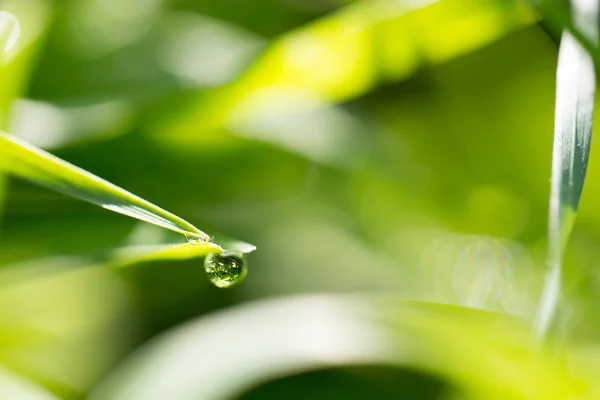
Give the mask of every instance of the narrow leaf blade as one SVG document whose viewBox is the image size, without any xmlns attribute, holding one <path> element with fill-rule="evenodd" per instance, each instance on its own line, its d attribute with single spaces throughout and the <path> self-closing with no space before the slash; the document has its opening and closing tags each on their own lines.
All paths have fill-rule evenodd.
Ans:
<svg viewBox="0 0 600 400">
<path fill-rule="evenodd" d="M 190 239 L 202 242 L 211 240 L 209 236 L 184 220 L 135 195 L 88 172 L 9 135 L 0 132 L 0 172 L 14 175 L 54 190 L 100 206 L 106 209 L 126 215 L 185 235 Z"/>
<path fill-rule="evenodd" d="M 582 192 L 588 163 L 592 130 L 595 87 L 595 71 L 592 57 L 570 32 L 565 31 L 562 36 L 558 60 L 554 138 L 550 202 L 548 226 L 548 259 L 549 269 L 536 323 L 536 328 L 539 335 L 544 336 L 554 321 L 560 295 L 563 252 L 572 228 Z M 596 0 L 574 0 L 573 5 L 573 13 L 576 26 L 596 41 L 598 5 Z"/>
</svg>

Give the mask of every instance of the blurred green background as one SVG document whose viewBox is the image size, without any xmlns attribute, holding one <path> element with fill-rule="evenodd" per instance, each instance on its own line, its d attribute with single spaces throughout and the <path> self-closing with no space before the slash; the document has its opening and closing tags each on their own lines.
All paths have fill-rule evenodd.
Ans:
<svg viewBox="0 0 600 400">
<path fill-rule="evenodd" d="M 118 247 L 182 242 L 176 235 L 18 180 L 2 180 L 0 240 L 0 398 L 8 400 L 57 398 L 82 399 L 146 341 L 189 321 L 204 321 L 257 300 L 274 302 L 299 294 L 369 293 L 476 308 L 526 322 L 532 320 L 543 281 L 553 121 L 558 30 L 522 0 L 0 0 L 0 10 L 13 13 L 20 22 L 21 37 L 0 66 L 0 123 L 8 131 L 179 215 L 220 240 L 231 237 L 255 244 L 259 249 L 250 256 L 248 280 L 229 291 L 212 287 L 204 276 L 201 260 L 146 262 L 118 270 L 103 267 L 104 254 Z M 262 377 L 238 392 L 196 397 L 174 393 L 170 398 L 317 399 L 343 398 L 470 399 L 460 384 L 472 377 L 451 377 L 425 368 L 384 365 L 323 366 Z M 564 306 L 568 311 L 568 344 L 594 365 L 599 346 L 597 245 L 600 241 L 600 164 L 593 148 L 579 215 L 568 252 Z M 262 349 L 241 330 L 231 338 L 253 349 Z M 264 319 L 263 341 L 273 340 L 268 318 Z M 480 334 L 486 337 L 498 333 L 493 329 Z"/>
</svg>

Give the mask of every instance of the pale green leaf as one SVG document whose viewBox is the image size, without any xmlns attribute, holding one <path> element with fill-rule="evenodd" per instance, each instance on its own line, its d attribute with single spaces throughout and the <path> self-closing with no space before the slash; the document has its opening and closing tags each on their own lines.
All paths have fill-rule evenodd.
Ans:
<svg viewBox="0 0 600 400">
<path fill-rule="evenodd" d="M 14 99 L 22 94 L 26 86 L 25 82 L 28 78 L 30 73 L 30 65 L 33 61 L 40 39 L 46 31 L 50 17 L 50 5 L 40 0 L 33 0 L 25 2 L 14 0 L 2 2 L 2 9 L 0 13 L 0 128 L 6 128 L 8 124 L 7 115 Z M 0 212 L 1 212 L 6 189 L 6 179 L 0 172 Z"/>
<path fill-rule="evenodd" d="M 110 267 L 120 268 L 148 261 L 183 260 L 204 257 L 211 253 L 219 254 L 224 251 L 222 247 L 210 242 L 203 242 L 205 243 L 191 244 L 175 245 L 126 248 L 114 251 L 108 264 Z"/>
<path fill-rule="evenodd" d="M 223 249 L 212 243 L 195 244 L 129 247 L 112 251 L 101 257 L 79 256 L 59 256 L 40 259 L 4 266 L 0 270 L 0 314 L 2 321 L 0 332 L 0 400 L 55 399 L 41 396 L 44 391 L 12 374 L 5 374 L 4 365 L 13 368 L 21 375 L 31 377 L 60 393 L 81 393 L 89 388 L 90 383 L 96 380 L 98 374 L 122 356 L 122 345 L 129 346 L 132 335 L 136 335 L 137 320 L 133 309 L 129 308 L 129 289 L 109 268 L 120 269 L 138 264 L 173 260 L 174 267 L 180 261 L 196 258 L 200 259 L 199 269 L 203 269 L 201 259 L 209 253 L 220 253 Z M 117 339 L 101 328 L 114 324 L 125 330 Z M 128 316 L 126 324 L 114 316 L 121 313 Z M 82 358 L 95 361 L 81 366 L 77 360 Z M 94 341 L 82 348 L 81 342 L 90 337 Z"/>
<path fill-rule="evenodd" d="M 42 276 L 54 274 L 74 269 L 101 267 L 120 269 L 147 262 L 166 261 L 183 261 L 198 258 L 205 258 L 209 253 L 219 254 L 225 251 L 233 251 L 246 255 L 257 249 L 253 245 L 237 241 L 226 242 L 221 246 L 211 242 L 205 242 L 193 244 L 160 245 L 144 246 L 129 246 L 116 249 L 95 258 L 88 256 L 71 256 L 51 257 L 26 261 L 27 262 L 5 265 L 0 271 L 0 287 L 7 287 Z"/>
<path fill-rule="evenodd" d="M 408 78 L 424 64 L 442 63 L 486 45 L 514 30 L 535 22 L 534 14 L 519 1 L 423 0 L 381 0 L 352 3 L 339 11 L 286 34 L 276 40 L 254 66 L 233 83 L 212 94 L 207 102 L 205 94 L 199 94 L 199 99 L 177 117 L 151 127 L 160 139 L 176 137 L 193 143 L 204 138 L 199 132 L 205 133 L 225 127 L 237 133 L 239 127 L 248 128 L 245 124 L 253 124 L 255 118 L 286 101 L 309 98 L 325 103 L 341 102 L 360 96 L 384 81 L 396 81 Z M 282 138 L 262 135 L 258 140 L 267 140 L 281 146 Z M 294 109 L 297 104 L 283 104 Z"/>
<path fill-rule="evenodd" d="M 33 383 L 2 367 L 0 367 L 0 400 L 59 400 L 59 398 L 55 396 L 50 392 L 43 388 L 38 386 Z"/>
<path fill-rule="evenodd" d="M 412 302 L 383 297 L 345 296 L 304 296 L 295 298 L 279 299 L 242 306 L 194 321 L 161 336 L 146 345 L 93 392 L 90 398 L 94 400 L 148 400 L 174 398 L 180 400 L 209 399 L 213 400 L 237 398 L 246 391 L 264 382 L 312 370 L 340 366 L 365 365 L 391 365 L 412 367 L 435 374 L 460 387 L 475 398 L 490 400 L 529 399 L 563 399 L 575 390 L 571 381 L 545 354 L 538 352 L 528 333 L 527 326 L 507 316 L 456 307 Z"/>
</svg>

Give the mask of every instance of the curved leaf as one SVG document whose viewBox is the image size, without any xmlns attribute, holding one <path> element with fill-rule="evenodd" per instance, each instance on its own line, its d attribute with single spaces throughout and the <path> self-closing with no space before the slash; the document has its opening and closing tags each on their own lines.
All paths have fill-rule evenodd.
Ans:
<svg viewBox="0 0 600 400">
<path fill-rule="evenodd" d="M 560 399 L 573 390 L 571 383 L 530 341 L 527 328 L 507 316 L 448 306 L 411 302 L 381 297 L 326 296 L 322 295 L 273 300 L 242 306 L 200 319 L 159 337 L 145 346 L 92 393 L 91 400 L 146 400 L 176 398 L 180 400 L 236 398 L 253 386 L 269 380 L 326 367 L 367 364 L 409 366 L 440 375 L 455 383 L 477 398 L 494 399 Z"/>
<path fill-rule="evenodd" d="M 408 78 L 422 65 L 444 62 L 485 45 L 516 29 L 526 26 L 535 21 L 535 16 L 520 2 L 512 0 L 477 2 L 466 0 L 442 0 L 393 1 L 384 0 L 375 2 L 366 1 L 353 3 L 332 14 L 286 34 L 276 40 L 254 66 L 233 83 L 208 96 L 200 93 L 187 109 L 177 111 L 177 118 L 153 125 L 157 136 L 163 137 L 166 130 L 170 137 L 186 138 L 192 144 L 200 131 L 205 132 L 225 127 L 234 128 L 249 124 L 267 110 L 289 99 L 310 97 L 329 103 L 346 101 L 359 96 L 385 80 L 396 81 Z M 281 145 L 282 139 L 263 134 L 258 138 Z M 243 136 L 257 137 L 244 131 Z M 286 105 L 292 109 L 298 105 Z"/>
<path fill-rule="evenodd" d="M 39 387 L 23 378 L 0 366 L 0 399 L 13 400 L 58 400 L 58 398 L 44 388 Z"/>
</svg>

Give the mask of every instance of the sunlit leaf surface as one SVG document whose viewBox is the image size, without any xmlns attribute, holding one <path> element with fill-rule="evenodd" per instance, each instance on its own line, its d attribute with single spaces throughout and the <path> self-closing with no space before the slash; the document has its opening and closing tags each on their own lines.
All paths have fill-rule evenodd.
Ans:
<svg viewBox="0 0 600 400">
<path fill-rule="evenodd" d="M 0 49 L 10 47 L 0 63 L 0 129 L 12 136 L 0 136 L 0 171 L 16 178 L 6 180 L 0 237 L 0 394 L 14 400 L 48 396 L 63 399 L 261 399 L 406 398 L 417 400 L 596 400 L 600 392 L 595 373 L 600 355 L 596 246 L 600 239 L 600 165 L 591 154 L 584 197 L 567 253 L 562 247 L 581 193 L 587 138 L 576 136 L 561 144 L 574 174 L 554 175 L 573 184 L 561 195 L 554 249 L 564 261 L 566 295 L 557 303 L 573 310 L 558 316 L 572 335 L 559 336 L 567 363 L 557 360 L 531 330 L 546 271 L 547 202 L 558 34 L 565 29 L 595 53 L 591 34 L 555 0 L 536 10 L 522 0 L 174 0 L 0 0 L 0 15 L 13 14 L 21 27 L 15 44 L 13 18 L 0 20 Z M 585 80 L 589 68 L 573 73 L 581 48 L 570 55 L 565 38 L 560 60 L 557 126 L 585 130 L 586 116 L 569 125 L 573 101 L 584 97 L 575 82 L 561 80 L 565 74 Z M 94 176 L 98 175 L 196 222 L 215 237 L 211 241 L 185 245 L 181 233 L 198 232 L 184 221 Z M 259 244 L 261 251 L 248 257 L 250 272 L 244 283 L 226 291 L 212 286 L 206 276 L 223 287 L 244 274 L 237 252 L 250 253 L 255 246 L 219 239 L 231 235 Z M 77 197 L 135 217 L 143 222 L 83 204 Z"/>
<path fill-rule="evenodd" d="M 192 322 L 149 343 L 92 394 L 92 399 L 108 399 L 150 400 L 173 396 L 182 400 L 202 398 L 221 399 L 235 398 L 261 382 L 320 368 L 353 365 L 382 365 L 413 366 L 455 380 L 471 395 L 484 395 L 489 399 L 560 399 L 574 389 L 571 382 L 549 363 L 544 363 L 527 338 L 526 327 L 504 316 L 448 306 L 407 302 L 386 298 L 326 296 L 307 296 L 289 299 L 280 299 L 244 306 Z M 491 330 L 495 332 L 493 338 L 485 335 Z M 512 373 L 504 372 L 509 364 Z M 510 356 L 504 349 L 511 348 Z"/>
<path fill-rule="evenodd" d="M 574 223 L 584 184 L 589 158 L 594 110 L 594 97 L 596 84 L 594 64 L 591 56 L 568 31 L 562 35 L 558 60 L 556 98 L 555 125 L 549 217 L 548 224 L 548 254 L 549 270 L 539 312 L 536 328 L 541 335 L 545 334 L 554 318 L 560 297 L 563 253 Z M 598 2 L 594 0 L 575 0 L 572 4 L 575 25 L 597 41 Z"/>
<path fill-rule="evenodd" d="M 0 133 L 0 172 L 11 174 L 49 188 L 78 198 L 98 205 L 104 208 L 184 234 L 191 240 L 202 241 L 208 241 L 210 237 L 184 220 L 92 174 L 6 134 Z"/>
</svg>

